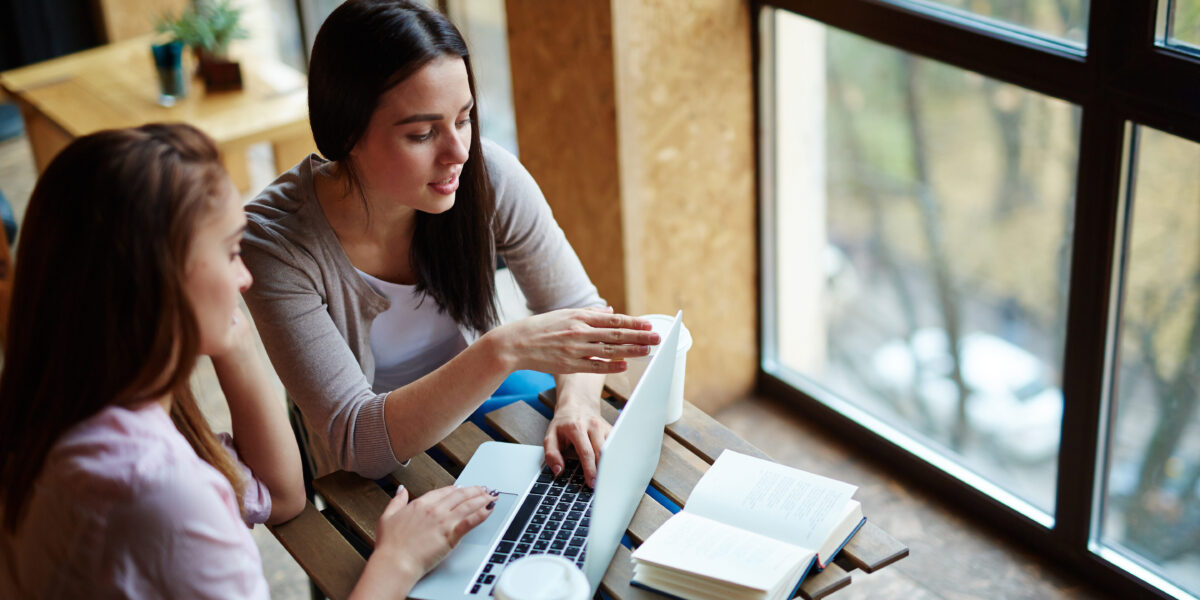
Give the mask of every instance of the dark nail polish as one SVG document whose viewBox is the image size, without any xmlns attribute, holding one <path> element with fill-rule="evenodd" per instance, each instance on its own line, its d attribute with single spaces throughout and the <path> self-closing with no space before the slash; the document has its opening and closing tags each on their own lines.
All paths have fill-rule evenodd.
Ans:
<svg viewBox="0 0 1200 600">
<path fill-rule="evenodd" d="M 487 503 L 486 509 L 489 510 L 495 509 L 494 508 L 496 504 L 495 501 L 493 501 L 488 504 Z"/>
<path fill-rule="evenodd" d="M 490 495 L 494 497 L 498 497 L 500 493 L 500 491 L 496 490 L 491 490 L 489 493 Z"/>
</svg>

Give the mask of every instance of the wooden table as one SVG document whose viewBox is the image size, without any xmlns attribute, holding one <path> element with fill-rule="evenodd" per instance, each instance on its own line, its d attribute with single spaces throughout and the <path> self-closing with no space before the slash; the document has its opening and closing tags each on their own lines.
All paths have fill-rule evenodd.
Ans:
<svg viewBox="0 0 1200 600">
<path fill-rule="evenodd" d="M 681 507 L 705 470 L 726 447 L 751 456 L 770 457 L 686 401 L 682 419 L 667 427 L 659 463 L 651 484 L 671 501 Z M 300 516 L 271 530 L 326 595 L 336 600 L 347 597 L 365 566 L 365 560 L 311 502 Z M 852 570 L 874 572 L 907 556 L 908 548 L 868 520 L 827 569 L 806 579 L 801 588 L 801 597 L 816 600 L 850 585 Z M 376 482 L 345 472 L 337 472 L 315 480 L 314 486 L 331 508 L 367 545 L 374 545 L 377 521 L 390 497 Z M 480 444 L 493 439 L 472 423 L 464 423 L 435 448 L 449 460 L 449 470 L 425 453 L 394 473 L 392 478 L 415 495 L 453 483 L 456 474 Z M 549 421 L 526 403 L 518 402 L 485 415 L 487 423 L 501 433 L 506 441 L 540 445 Z M 601 592 L 617 600 L 666 597 L 631 585 L 632 567 L 629 548 L 619 547 L 601 583 Z M 640 543 L 670 516 L 668 509 L 648 495 L 644 495 L 627 531 L 634 544 Z M 609 377 L 603 409 L 605 418 L 613 422 L 632 387 L 629 376 Z M 553 390 L 541 395 L 542 403 L 554 405 Z"/>
<path fill-rule="evenodd" d="M 158 105 L 159 84 L 150 49 L 152 37 L 143 36 L 0 73 L 0 87 L 16 100 L 20 108 L 39 175 L 58 152 L 74 138 L 103 129 L 132 127 L 151 122 L 187 122 L 210 134 L 222 152 L 227 170 L 239 190 L 246 191 L 250 185 L 245 151 L 252 143 L 271 142 L 276 172 L 287 170 L 315 148 L 307 120 L 307 89 L 305 75 L 268 57 L 240 56 L 245 89 L 238 91 L 207 93 L 198 77 L 189 80 L 188 96 L 169 108 Z"/>
</svg>

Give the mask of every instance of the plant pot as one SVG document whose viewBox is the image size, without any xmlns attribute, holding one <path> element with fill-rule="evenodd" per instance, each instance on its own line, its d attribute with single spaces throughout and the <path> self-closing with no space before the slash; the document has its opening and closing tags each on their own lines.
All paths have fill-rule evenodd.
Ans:
<svg viewBox="0 0 1200 600">
<path fill-rule="evenodd" d="M 201 51 L 197 53 L 199 65 L 198 70 L 205 84 L 205 88 L 207 92 L 238 90 L 243 89 L 243 82 L 239 62 L 231 61 L 226 58 L 217 57 L 207 52 Z"/>
</svg>

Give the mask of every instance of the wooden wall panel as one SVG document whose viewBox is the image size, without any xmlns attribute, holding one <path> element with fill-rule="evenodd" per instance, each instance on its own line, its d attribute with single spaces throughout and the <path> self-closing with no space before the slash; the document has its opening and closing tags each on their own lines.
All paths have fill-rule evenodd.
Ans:
<svg viewBox="0 0 1200 600">
<path fill-rule="evenodd" d="M 733 0 L 617 0 L 614 7 L 622 176 L 622 198 L 626 216 L 626 252 L 638 258 L 636 269 L 628 269 L 631 310 L 635 313 L 672 313 L 679 307 L 696 343 L 687 358 L 687 396 L 694 404 L 711 411 L 750 391 L 757 368 L 754 135 L 750 13 L 744 2 Z"/>
<path fill-rule="evenodd" d="M 751 391 L 757 370 L 754 134 L 750 14 L 745 2 L 737 0 L 630 0 L 547 2 L 535 0 L 507 0 L 515 110 L 522 159 L 547 192 L 558 219 L 597 285 L 615 307 L 631 314 L 672 313 L 681 307 L 695 343 L 687 358 L 687 398 L 710 412 Z"/>
<path fill-rule="evenodd" d="M 616 121 L 610 10 L 607 1 L 544 2 L 536 0 L 508 0 L 506 18 L 509 29 L 509 49 L 520 158 L 541 186 L 560 224 L 600 292 L 620 313 L 627 310 L 622 244 Z"/>
</svg>

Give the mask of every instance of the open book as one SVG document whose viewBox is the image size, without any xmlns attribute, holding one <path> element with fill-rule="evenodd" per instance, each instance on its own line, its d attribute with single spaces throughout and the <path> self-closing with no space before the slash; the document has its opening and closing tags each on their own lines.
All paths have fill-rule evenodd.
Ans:
<svg viewBox="0 0 1200 600">
<path fill-rule="evenodd" d="M 667 521 L 634 552 L 634 584 L 681 598 L 696 600 L 772 600 L 791 598 L 814 563 L 821 570 L 865 521 L 860 504 L 851 498 L 856 486 L 725 449 L 699 481 L 682 510 Z"/>
</svg>

